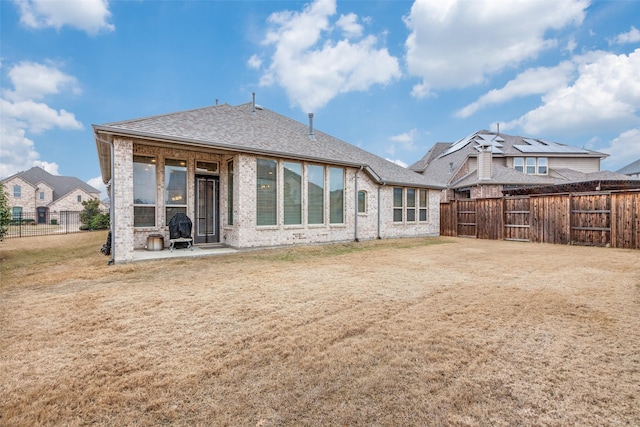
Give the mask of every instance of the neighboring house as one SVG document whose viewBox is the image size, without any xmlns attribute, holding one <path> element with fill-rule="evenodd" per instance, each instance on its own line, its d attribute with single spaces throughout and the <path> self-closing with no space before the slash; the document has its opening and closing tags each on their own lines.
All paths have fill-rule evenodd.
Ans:
<svg viewBox="0 0 640 427">
<path fill-rule="evenodd" d="M 29 217 L 39 223 L 47 223 L 58 220 L 60 212 L 71 211 L 80 211 L 84 209 L 82 202 L 86 200 L 98 198 L 101 192 L 80 179 L 73 177 L 53 175 L 38 167 L 33 167 L 26 171 L 20 172 L 1 180 L 5 187 L 9 206 L 11 210 L 13 218 L 24 218 Z"/>
<path fill-rule="evenodd" d="M 441 196 L 443 202 L 455 199 L 501 197 L 504 190 L 536 186 L 549 186 L 567 183 L 590 182 L 597 186 L 600 181 L 610 181 L 627 180 L 626 176 L 607 171 L 600 171 L 600 161 L 609 155 L 591 150 L 543 140 L 509 135 L 482 130 L 453 143 L 436 143 L 423 158 L 408 168 L 422 175 L 430 182 L 446 187 Z"/>
<path fill-rule="evenodd" d="M 617 173 L 626 175 L 636 179 L 640 179 L 640 159 L 637 160 L 618 170 Z"/>
<path fill-rule="evenodd" d="M 103 180 L 110 190 L 112 229 L 112 254 L 114 263 L 132 260 L 134 250 L 143 248 L 150 235 L 160 233 L 168 247 L 169 234 L 168 223 L 176 213 L 182 212 L 193 220 L 194 244 L 220 243 L 235 248 L 242 248 L 394 237 L 435 236 L 439 234 L 439 193 L 442 188 L 422 176 L 331 136 L 314 130 L 312 113 L 307 125 L 285 117 L 255 104 L 255 100 L 239 106 L 224 104 L 188 111 L 93 126 Z"/>
</svg>

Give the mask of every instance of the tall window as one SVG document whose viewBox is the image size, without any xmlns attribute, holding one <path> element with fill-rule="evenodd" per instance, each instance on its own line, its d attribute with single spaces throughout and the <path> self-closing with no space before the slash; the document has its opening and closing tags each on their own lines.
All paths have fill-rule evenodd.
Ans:
<svg viewBox="0 0 640 427">
<path fill-rule="evenodd" d="M 427 221 L 428 219 L 428 190 L 422 189 L 420 190 L 419 191 L 419 221 Z"/>
<path fill-rule="evenodd" d="M 310 165 L 307 168 L 308 201 L 307 199 L 308 209 L 308 224 L 322 224 L 324 221 L 324 166 Z"/>
<path fill-rule="evenodd" d="M 403 188 L 393 188 L 393 222 L 403 222 L 403 207 L 404 209 L 403 200 Z"/>
<path fill-rule="evenodd" d="M 39 194 L 39 198 L 40 200 L 44 200 L 45 198 L 45 192 L 40 192 Z"/>
<path fill-rule="evenodd" d="M 531 157 L 527 157 L 526 160 L 526 174 L 535 174 L 536 172 L 536 159 Z"/>
<path fill-rule="evenodd" d="M 179 213 L 187 214 L 187 173 L 186 160 L 165 159 L 165 217 L 166 225 L 168 225 L 173 216 Z"/>
<path fill-rule="evenodd" d="M 537 172 L 540 175 L 546 175 L 548 172 L 548 160 L 546 157 L 542 157 L 537 159 L 538 163 L 538 167 Z"/>
<path fill-rule="evenodd" d="M 300 163 L 290 162 L 284 162 L 284 174 L 283 179 L 284 183 L 284 225 L 293 225 L 302 224 L 302 166 Z"/>
<path fill-rule="evenodd" d="M 78 203 L 82 202 L 82 197 L 81 195 L 77 195 L 77 201 Z"/>
<path fill-rule="evenodd" d="M 234 165 L 233 161 L 229 161 L 227 169 L 227 190 L 228 190 L 227 194 L 228 198 L 227 209 L 228 209 L 227 216 L 227 221 L 228 225 L 233 225 L 234 218 L 233 217 L 233 190 L 234 184 L 233 180 L 234 176 Z"/>
<path fill-rule="evenodd" d="M 257 181 L 256 196 L 257 218 L 257 225 L 277 225 L 277 162 L 272 160 L 262 159 L 257 159 Z"/>
<path fill-rule="evenodd" d="M 524 158 L 522 157 L 515 157 L 514 160 L 514 168 L 515 170 L 520 172 L 524 172 Z"/>
<path fill-rule="evenodd" d="M 407 207 L 406 210 L 407 222 L 416 222 L 416 189 L 406 189 L 406 203 Z"/>
<path fill-rule="evenodd" d="M 14 198 L 20 198 L 21 196 L 21 186 L 19 185 L 14 185 L 13 188 L 13 192 Z"/>
<path fill-rule="evenodd" d="M 134 189 L 133 193 L 134 213 L 134 227 L 138 227 L 155 226 L 156 184 L 156 161 L 154 157 L 138 156 L 134 156 L 133 161 L 133 185 Z"/>
<path fill-rule="evenodd" d="M 361 190 L 359 191 L 358 192 L 358 213 L 366 213 L 367 211 L 367 192 L 362 190 Z"/>
<path fill-rule="evenodd" d="M 344 223 L 344 168 L 331 167 L 329 172 L 330 190 L 330 223 L 335 224 L 339 224 Z"/>
</svg>

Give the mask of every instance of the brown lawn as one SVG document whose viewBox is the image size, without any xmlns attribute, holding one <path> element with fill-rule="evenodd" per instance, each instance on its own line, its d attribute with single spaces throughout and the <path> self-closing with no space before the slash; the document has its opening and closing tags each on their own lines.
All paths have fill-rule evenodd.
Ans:
<svg viewBox="0 0 640 427">
<path fill-rule="evenodd" d="M 107 266 L 107 258 L 99 252 L 105 233 L 5 240 L 0 243 L 0 426 L 77 425 L 355 426 L 418 425 L 495 426 L 640 425 L 640 251 L 449 238 L 390 240 L 248 252 L 233 255 Z"/>
</svg>

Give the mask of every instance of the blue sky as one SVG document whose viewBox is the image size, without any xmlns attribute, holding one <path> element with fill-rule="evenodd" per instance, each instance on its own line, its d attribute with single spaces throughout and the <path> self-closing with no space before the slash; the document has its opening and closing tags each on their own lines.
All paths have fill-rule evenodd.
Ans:
<svg viewBox="0 0 640 427">
<path fill-rule="evenodd" d="M 503 133 L 540 138 L 609 153 L 601 168 L 615 171 L 640 157 L 640 1 L 547 0 L 507 1 L 454 0 L 378 1 L 207 1 L 1 0 L 0 49 L 0 178 L 39 165 L 54 174 L 74 176 L 102 189 L 91 125 L 197 108 L 222 103 L 236 105 L 251 101 L 252 91 L 262 106 L 306 124 L 308 111 L 315 114 L 313 127 L 405 166 L 421 158 L 435 142 L 453 142 L 480 129 L 495 130 L 498 122 Z"/>
</svg>

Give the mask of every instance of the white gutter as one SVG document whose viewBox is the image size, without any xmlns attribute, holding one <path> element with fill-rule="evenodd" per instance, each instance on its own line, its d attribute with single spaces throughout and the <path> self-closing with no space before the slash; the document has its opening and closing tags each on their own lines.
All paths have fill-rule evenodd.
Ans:
<svg viewBox="0 0 640 427">
<path fill-rule="evenodd" d="M 378 209 L 377 207 L 378 212 L 377 231 L 377 239 L 381 239 L 381 199 L 380 201 L 381 197 L 380 198 L 381 192 L 381 187 L 385 185 L 384 181 L 378 187 L 378 195 L 377 199 Z"/>
<path fill-rule="evenodd" d="M 114 158 L 115 150 L 113 142 L 101 139 L 95 134 L 96 140 L 102 143 L 109 144 L 110 148 L 110 179 L 108 183 L 105 183 L 109 189 L 109 195 L 110 203 L 109 207 L 110 221 L 111 247 L 110 251 L 111 255 L 111 259 L 108 261 L 108 265 L 113 265 L 115 262 L 115 207 L 114 208 L 115 200 L 115 193 L 114 170 L 115 169 Z"/>
<path fill-rule="evenodd" d="M 354 238 L 355 242 L 359 242 L 358 231 L 358 210 L 359 204 L 358 183 L 359 173 L 364 167 L 365 166 L 361 166 L 359 170 L 356 170 L 355 175 L 355 229 L 354 234 L 355 234 Z"/>
</svg>

